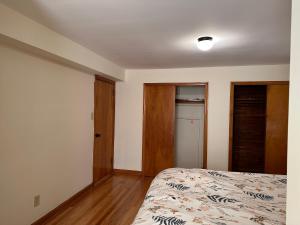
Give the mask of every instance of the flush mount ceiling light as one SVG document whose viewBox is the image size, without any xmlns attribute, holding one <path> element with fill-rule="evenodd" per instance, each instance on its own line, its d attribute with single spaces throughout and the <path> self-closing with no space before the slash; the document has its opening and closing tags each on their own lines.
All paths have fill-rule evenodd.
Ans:
<svg viewBox="0 0 300 225">
<path fill-rule="evenodd" d="M 206 37 L 202 37 L 198 38 L 197 46 L 200 50 L 205 51 L 206 51 L 210 50 L 213 46 L 214 45 L 213 38 L 208 36 L 204 36 Z"/>
</svg>

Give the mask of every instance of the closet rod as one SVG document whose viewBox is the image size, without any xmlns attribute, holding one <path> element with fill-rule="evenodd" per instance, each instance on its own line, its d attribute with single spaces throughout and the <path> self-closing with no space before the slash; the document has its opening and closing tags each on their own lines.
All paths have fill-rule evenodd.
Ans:
<svg viewBox="0 0 300 225">
<path fill-rule="evenodd" d="M 178 117 L 176 119 L 190 120 L 200 120 L 198 121 L 202 120 L 200 119 L 186 118 Z"/>
<path fill-rule="evenodd" d="M 195 100 L 181 99 L 176 99 L 175 102 L 181 104 L 179 103 L 184 104 L 204 104 L 205 102 L 205 100 L 203 99 Z"/>
</svg>

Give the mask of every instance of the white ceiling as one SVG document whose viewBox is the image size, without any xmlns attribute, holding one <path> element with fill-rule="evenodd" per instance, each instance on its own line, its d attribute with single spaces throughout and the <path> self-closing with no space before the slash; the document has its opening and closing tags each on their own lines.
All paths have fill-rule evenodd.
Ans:
<svg viewBox="0 0 300 225">
<path fill-rule="evenodd" d="M 21 0 L 0 0 L 4 4 L 64 35 L 125 68 L 167 68 L 213 66 L 289 63 L 291 0 Z M 209 52 L 202 52 L 197 49 L 195 42 L 198 36 L 213 36 L 216 40 L 214 48 Z"/>
</svg>

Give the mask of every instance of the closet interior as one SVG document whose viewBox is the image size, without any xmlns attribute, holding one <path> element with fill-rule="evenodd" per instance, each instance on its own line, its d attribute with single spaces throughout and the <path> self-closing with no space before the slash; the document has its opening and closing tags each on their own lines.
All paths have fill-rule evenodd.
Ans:
<svg viewBox="0 0 300 225">
<path fill-rule="evenodd" d="M 174 153 L 175 161 L 175 167 L 188 168 L 203 168 L 203 151 L 204 129 L 204 119 L 205 87 L 201 86 L 179 86 L 176 87 L 175 130 L 175 155 Z"/>
</svg>

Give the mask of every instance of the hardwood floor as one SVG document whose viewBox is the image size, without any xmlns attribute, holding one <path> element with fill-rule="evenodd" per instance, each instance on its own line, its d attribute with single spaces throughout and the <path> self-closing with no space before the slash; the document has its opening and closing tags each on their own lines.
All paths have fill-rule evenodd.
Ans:
<svg viewBox="0 0 300 225">
<path fill-rule="evenodd" d="M 114 175 L 102 183 L 94 187 L 74 203 L 70 207 L 49 219 L 43 224 L 50 225 L 130 225 L 133 221 L 138 210 L 150 185 L 152 178 L 132 175 L 125 175 Z"/>
</svg>

